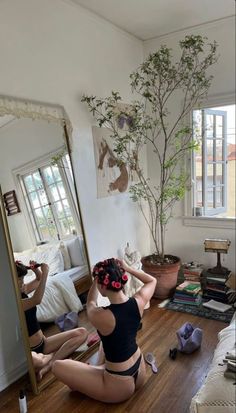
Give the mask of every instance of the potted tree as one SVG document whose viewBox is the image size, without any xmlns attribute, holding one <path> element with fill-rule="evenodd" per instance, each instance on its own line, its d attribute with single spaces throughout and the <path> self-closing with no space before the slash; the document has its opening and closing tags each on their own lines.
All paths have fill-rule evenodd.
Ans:
<svg viewBox="0 0 236 413">
<path fill-rule="evenodd" d="M 166 254 L 165 247 L 165 234 L 167 225 L 171 217 L 175 203 L 183 198 L 186 190 L 190 188 L 189 171 L 184 167 L 186 155 L 199 146 L 193 134 L 188 115 L 207 93 L 213 77 L 208 74 L 208 70 L 217 61 L 216 52 L 217 46 L 215 42 L 207 43 L 207 39 L 199 35 L 189 35 L 179 42 L 180 53 L 177 61 L 173 61 L 171 49 L 163 45 L 154 53 L 150 54 L 137 70 L 130 75 L 132 91 L 136 98 L 130 106 L 121 104 L 121 95 L 117 92 L 112 92 L 111 96 L 101 99 L 94 96 L 83 95 L 82 102 L 86 103 L 89 110 L 97 121 L 99 126 L 110 128 L 110 135 L 113 141 L 118 165 L 127 165 L 131 171 L 135 172 L 135 180 L 129 189 L 132 200 L 137 202 L 148 226 L 154 247 L 153 253 L 142 259 L 144 270 L 157 277 L 156 297 L 165 298 L 171 295 L 176 285 L 180 261 L 178 257 Z M 142 165 L 141 158 L 142 148 L 147 145 L 153 149 L 152 166 L 155 170 L 156 182 L 151 182 Z M 170 110 L 170 106 L 175 96 L 178 96 L 178 112 L 174 120 Z"/>
</svg>

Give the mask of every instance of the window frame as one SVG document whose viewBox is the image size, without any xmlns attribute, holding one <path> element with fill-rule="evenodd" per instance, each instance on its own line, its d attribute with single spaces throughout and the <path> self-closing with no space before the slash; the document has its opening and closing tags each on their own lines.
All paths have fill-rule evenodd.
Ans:
<svg viewBox="0 0 236 413">
<path fill-rule="evenodd" d="M 214 228 L 235 229 L 235 218 L 227 217 L 206 216 L 193 216 L 192 210 L 194 203 L 194 188 L 191 184 L 191 190 L 186 192 L 184 200 L 183 210 L 183 214 L 182 219 L 185 226 L 203 227 Z M 193 127 L 192 118 L 192 114 L 193 110 L 209 109 L 213 107 L 215 108 L 230 105 L 235 105 L 235 93 L 228 93 L 230 94 L 225 94 L 208 96 L 207 100 L 202 99 L 200 107 L 195 105 L 191 111 L 189 115 L 188 122 L 191 128 Z M 192 172 L 190 177 L 192 183 L 194 179 L 194 172 L 193 167 L 194 163 L 193 154 L 192 152 L 186 159 L 186 167 Z"/>
<path fill-rule="evenodd" d="M 50 166 L 53 157 L 54 157 L 65 149 L 64 147 L 61 147 L 51 152 L 32 161 L 27 163 L 20 167 L 15 169 L 12 171 L 14 179 L 21 201 L 22 209 L 29 233 L 33 245 L 39 245 L 47 240 L 40 240 L 40 237 L 37 225 L 34 218 L 34 212 L 29 212 L 29 206 L 26 205 L 29 203 L 28 196 L 25 196 L 25 186 L 23 182 L 23 176 L 31 173 L 31 172 L 44 167 Z M 71 212 L 78 234 L 81 230 L 80 221 L 77 213 L 76 206 L 73 189 L 73 184 L 71 188 L 72 179 L 70 178 L 65 170 L 61 175 L 62 180 L 63 184 L 66 189 L 66 194 L 71 210 Z M 48 242 L 53 242 L 53 240 L 49 240 Z M 29 215 L 32 214 L 33 218 L 34 219 Z M 63 239 L 67 237 L 68 236 L 64 236 Z M 47 191 L 46 189 L 47 197 L 48 195 Z M 63 237 L 60 237 L 59 241 Z M 54 241 L 58 241 L 55 238 Z M 57 218 L 56 221 L 56 226 L 57 224 Z M 36 234 L 37 231 L 38 237 Z M 50 203 L 50 197 L 49 200 Z"/>
<path fill-rule="evenodd" d="M 212 162 L 213 172 L 213 186 L 212 184 L 213 192 L 213 208 L 208 208 L 206 199 L 207 197 L 207 167 L 210 163 L 207 158 L 207 142 L 208 138 L 205 136 L 203 136 L 202 143 L 202 155 L 203 165 L 202 169 L 203 175 L 203 182 L 202 190 L 203 204 L 204 216 L 212 216 L 226 211 L 226 206 L 227 198 L 226 194 L 227 182 L 227 173 L 226 144 L 226 139 L 225 139 L 227 127 L 227 119 L 225 119 L 226 112 L 219 110 L 212 110 L 208 108 L 204 108 L 202 111 L 202 122 L 203 120 L 202 128 L 205 132 L 206 122 L 206 116 L 209 115 L 218 116 L 222 116 L 223 120 L 222 148 L 222 162 L 216 160 L 215 146 L 214 141 L 216 141 L 215 130 L 215 121 L 213 124 L 213 135 L 212 139 L 213 145 L 213 158 Z M 217 186 L 215 181 L 216 175 L 216 164 L 222 163 L 222 183 L 221 186 L 223 195 L 222 204 L 221 208 L 216 206 L 216 188 Z M 195 166 L 194 152 L 193 154 L 193 169 Z M 193 186 L 194 195 L 195 195 L 194 184 Z"/>
</svg>

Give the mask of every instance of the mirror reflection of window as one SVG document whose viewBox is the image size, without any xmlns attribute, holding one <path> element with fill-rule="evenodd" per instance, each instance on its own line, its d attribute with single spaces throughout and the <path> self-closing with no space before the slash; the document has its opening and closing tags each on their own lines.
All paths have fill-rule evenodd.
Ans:
<svg viewBox="0 0 236 413">
<path fill-rule="evenodd" d="M 65 154 L 58 164 L 52 164 L 49 159 L 48 164 L 43 163 L 43 165 L 23 174 L 17 174 L 22 191 L 25 203 L 30 220 L 32 231 L 35 235 L 37 243 L 46 242 L 64 238 L 72 234 L 76 235 L 78 225 L 75 210 L 72 189 L 73 181 L 70 163 L 68 154 Z"/>
<path fill-rule="evenodd" d="M 30 260 L 48 265 L 49 271 L 42 300 L 37 303 L 37 319 L 45 337 L 50 337 L 61 332 L 60 326 L 55 323 L 57 318 L 70 312 L 79 313 L 79 327 L 84 327 L 91 335 L 94 331 L 94 327 L 89 323 L 86 311 L 83 307 L 87 293 L 91 285 L 91 276 L 87 250 L 81 218 L 78 196 L 73 175 L 73 170 L 69 154 L 69 135 L 70 125 L 66 128 L 64 119 L 60 118 L 58 122 L 48 121 L 48 110 L 50 119 L 54 119 L 54 115 L 60 113 L 60 108 L 55 110 L 50 107 L 35 104 L 37 117 L 30 117 L 34 104 L 18 101 L 14 104 L 11 97 L 10 102 L 4 100 L 2 108 L 13 110 L 15 104 L 17 116 L 0 116 L 0 194 L 14 190 L 18 199 L 21 213 L 9 217 L 3 214 L 4 206 L 0 195 L 0 214 L 6 225 L 6 239 L 10 241 L 8 245 L 10 259 L 13 267 L 15 259 L 20 261 L 28 267 Z M 12 272 L 12 277 L 17 294 L 17 305 L 20 317 L 20 328 L 22 332 L 25 346 L 32 389 L 36 393 L 45 387 L 55 379 L 49 370 L 46 375 L 40 374 L 30 351 L 28 332 L 25 323 L 25 315 L 19 295 L 18 277 Z M 24 279 L 24 292 L 30 298 L 35 292 L 35 275 L 30 269 Z M 69 357 L 76 358 L 81 358 L 90 347 L 85 342 Z M 23 116 L 18 114 L 22 104 L 23 110 Z M 15 318 L 12 318 L 12 328 L 14 329 Z M 21 356 L 16 362 L 21 366 Z M 29 109 L 29 117 L 25 115 Z"/>
</svg>

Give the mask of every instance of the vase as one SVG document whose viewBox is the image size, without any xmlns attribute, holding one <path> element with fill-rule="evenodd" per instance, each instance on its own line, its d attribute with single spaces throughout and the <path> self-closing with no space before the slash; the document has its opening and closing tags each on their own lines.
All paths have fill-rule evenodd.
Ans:
<svg viewBox="0 0 236 413">
<path fill-rule="evenodd" d="M 178 274 L 181 262 L 180 258 L 175 256 L 169 255 L 165 255 L 165 258 L 172 260 L 174 262 L 165 262 L 162 264 L 153 264 L 150 260 L 151 256 L 146 256 L 141 259 L 143 272 L 144 271 L 156 278 L 157 282 L 155 290 L 153 296 L 155 298 L 161 299 L 165 299 L 173 296 L 176 287 Z"/>
</svg>

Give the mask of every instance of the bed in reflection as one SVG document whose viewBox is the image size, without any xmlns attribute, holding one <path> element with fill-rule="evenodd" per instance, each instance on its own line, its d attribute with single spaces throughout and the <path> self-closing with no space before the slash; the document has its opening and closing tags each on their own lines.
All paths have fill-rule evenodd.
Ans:
<svg viewBox="0 0 236 413">
<path fill-rule="evenodd" d="M 33 260 L 39 263 L 46 262 L 49 267 L 49 274 L 43 298 L 41 302 L 37 307 L 37 317 L 39 322 L 53 322 L 56 318 L 65 313 L 72 311 L 79 312 L 83 310 L 83 305 L 79 297 L 81 295 L 87 291 L 91 283 L 91 278 L 88 272 L 88 268 L 84 250 L 83 239 L 81 236 L 74 236 L 74 237 L 56 242 L 52 242 L 21 252 L 14 252 L 14 259 L 22 262 L 23 264 L 28 265 L 29 261 Z M 24 280 L 25 284 L 29 283 L 35 278 L 35 274 L 29 270 L 27 275 Z M 33 294 L 32 292 L 29 296 Z"/>
</svg>

